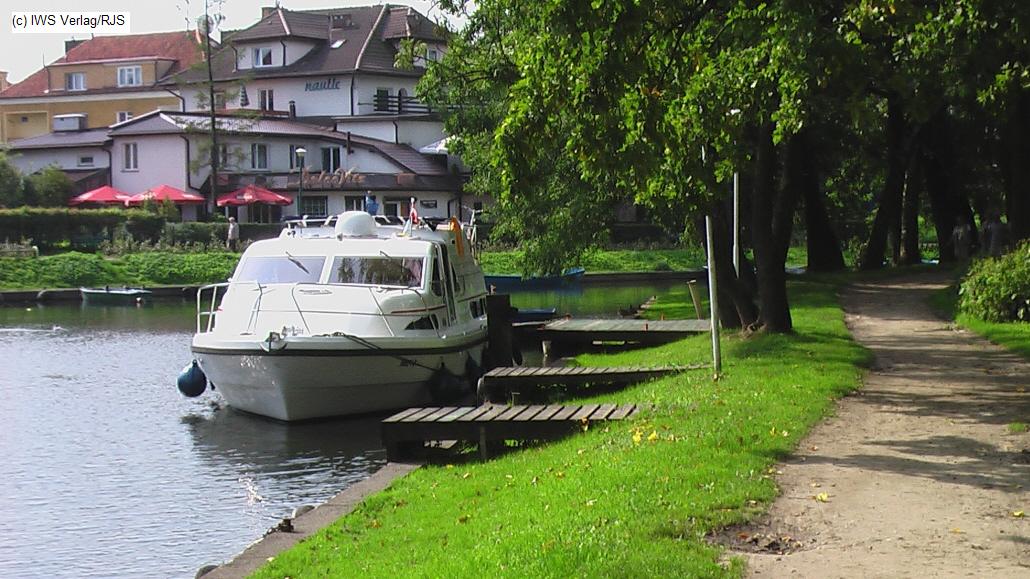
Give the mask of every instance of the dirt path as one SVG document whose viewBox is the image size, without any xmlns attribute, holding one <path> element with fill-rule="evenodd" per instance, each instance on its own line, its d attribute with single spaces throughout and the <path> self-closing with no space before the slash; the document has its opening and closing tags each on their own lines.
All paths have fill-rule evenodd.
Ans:
<svg viewBox="0 0 1030 579">
<path fill-rule="evenodd" d="M 1030 434 L 1010 434 L 1007 424 L 1030 421 L 1030 363 L 972 334 L 937 320 L 925 303 L 930 291 L 947 285 L 946 277 L 937 274 L 856 285 L 842 295 L 848 325 L 856 339 L 874 352 L 875 362 L 861 390 L 841 401 L 836 415 L 814 429 L 795 457 L 779 467 L 777 479 L 782 491 L 765 522 L 734 534 L 737 545 L 755 552 L 747 554 L 750 574 L 757 577 L 1030 577 Z"/>
</svg>

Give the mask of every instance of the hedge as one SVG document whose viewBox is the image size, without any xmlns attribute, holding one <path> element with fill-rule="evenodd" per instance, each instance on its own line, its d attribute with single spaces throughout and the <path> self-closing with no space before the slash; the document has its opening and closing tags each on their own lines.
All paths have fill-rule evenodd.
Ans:
<svg viewBox="0 0 1030 579">
<path fill-rule="evenodd" d="M 122 225 L 135 239 L 156 241 L 164 224 L 164 218 L 141 210 L 105 209 L 88 209 L 22 207 L 14 209 L 0 209 L 0 239 L 15 242 L 27 240 L 42 248 L 54 247 L 66 242 L 72 245 L 95 245 L 99 239 L 111 239 L 116 229 Z"/>
</svg>

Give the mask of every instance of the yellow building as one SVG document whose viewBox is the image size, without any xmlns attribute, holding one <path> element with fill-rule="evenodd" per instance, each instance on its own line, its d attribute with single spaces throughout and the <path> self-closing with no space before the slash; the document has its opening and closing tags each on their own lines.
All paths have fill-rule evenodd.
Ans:
<svg viewBox="0 0 1030 579">
<path fill-rule="evenodd" d="M 0 93 L 0 143 L 45 134 L 52 130 L 53 116 L 75 114 L 85 115 L 85 129 L 105 127 L 157 109 L 182 110 L 182 100 L 165 86 L 158 86 L 159 82 L 200 62 L 202 58 L 202 46 L 199 35 L 191 31 L 100 37 L 82 41 L 66 41 L 66 55 Z"/>
</svg>

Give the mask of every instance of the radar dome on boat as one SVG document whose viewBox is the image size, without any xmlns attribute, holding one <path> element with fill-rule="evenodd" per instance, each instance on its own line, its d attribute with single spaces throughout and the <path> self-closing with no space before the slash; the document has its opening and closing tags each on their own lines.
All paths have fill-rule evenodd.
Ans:
<svg viewBox="0 0 1030 579">
<path fill-rule="evenodd" d="M 366 212 L 362 211 L 348 211 L 339 215 L 335 228 L 335 233 L 338 238 L 349 237 L 375 237 L 376 224 L 374 218 Z"/>
</svg>

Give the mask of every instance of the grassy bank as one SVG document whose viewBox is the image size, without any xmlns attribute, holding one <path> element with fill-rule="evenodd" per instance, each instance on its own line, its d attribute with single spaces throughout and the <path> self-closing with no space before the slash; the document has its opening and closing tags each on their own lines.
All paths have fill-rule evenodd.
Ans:
<svg viewBox="0 0 1030 579">
<path fill-rule="evenodd" d="M 740 564 L 720 565 L 720 550 L 703 540 L 714 529 L 745 520 L 761 511 L 776 493 L 769 468 L 795 446 L 808 428 L 832 409 L 832 400 L 857 387 L 865 352 L 849 338 L 831 285 L 801 282 L 790 285 L 797 335 L 762 335 L 746 340 L 733 336 L 724 340 L 725 375 L 715 383 L 706 371 L 697 371 L 590 398 L 589 402 L 637 402 L 656 406 L 633 421 L 589 430 L 562 441 L 521 449 L 484 463 L 472 461 L 425 467 L 364 502 L 356 511 L 271 562 L 257 573 L 258 577 L 385 576 L 715 576 L 739 574 Z M 593 354 L 577 358 L 584 365 L 695 363 L 709 360 L 710 339 L 705 335 L 664 346 L 609 355 Z M 651 316 L 691 310 L 686 291 L 662 301 Z"/>
<path fill-rule="evenodd" d="M 580 266 L 593 273 L 612 272 L 690 271 L 700 269 L 706 265 L 705 252 L 700 248 L 663 249 L 628 249 L 592 250 L 586 253 L 578 263 L 570 264 L 570 267 Z M 521 274 L 522 252 L 517 250 L 484 252 L 481 256 L 481 262 L 484 272 L 495 274 Z M 807 253 L 804 247 L 793 247 L 788 250 L 787 267 L 804 267 L 807 262 Z"/>
<path fill-rule="evenodd" d="M 73 252 L 35 258 L 0 258 L 0 289 L 72 288 L 82 286 L 101 286 L 183 284 L 200 284 L 224 281 L 231 274 L 239 255 L 225 252 L 149 252 L 129 253 L 118 258 L 106 258 L 97 254 Z M 640 272 L 697 270 L 705 265 L 705 256 L 699 249 L 591 250 L 579 264 L 589 272 Z M 496 251 L 481 254 L 481 262 L 484 272 L 498 274 L 519 274 L 522 255 L 520 251 Z M 803 248 L 792 248 L 788 260 L 788 266 L 804 265 L 806 256 Z"/>
<path fill-rule="evenodd" d="M 992 342 L 1017 352 L 1030 359 L 1030 323 L 1020 322 L 997 323 L 987 322 L 966 314 L 958 312 L 958 305 L 959 295 L 957 286 L 950 286 L 934 293 L 931 297 L 931 305 L 937 314 L 944 319 L 953 321 L 960 326 L 970 330 L 986 338 Z"/>
<path fill-rule="evenodd" d="M 202 284 L 223 281 L 230 275 L 239 255 L 225 252 L 199 253 L 177 253 L 155 252 L 132 254 L 117 258 L 106 258 L 100 255 L 71 252 L 64 254 L 34 258 L 0 258 L 0 289 L 72 288 L 82 286 L 94 286 Z"/>
</svg>

